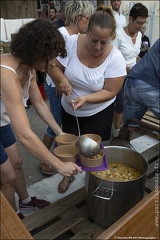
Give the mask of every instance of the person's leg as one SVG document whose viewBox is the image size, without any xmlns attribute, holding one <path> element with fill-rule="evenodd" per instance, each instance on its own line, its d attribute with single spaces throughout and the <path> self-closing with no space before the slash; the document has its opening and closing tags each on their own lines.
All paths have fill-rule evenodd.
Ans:
<svg viewBox="0 0 160 240">
<path fill-rule="evenodd" d="M 1 190 L 8 201 L 15 211 L 17 211 L 17 208 L 15 202 L 15 187 L 14 189 L 16 179 L 16 175 L 13 168 L 11 163 L 9 159 L 8 159 L 2 164 L 1 165 L 1 178 L 0 182 L 1 186 Z"/>
<path fill-rule="evenodd" d="M 114 129 L 119 129 L 120 130 L 121 125 L 123 121 L 123 113 L 119 113 L 115 111 L 114 112 L 113 122 L 114 124 Z"/>
<path fill-rule="evenodd" d="M 148 107 L 145 103 L 144 105 L 144 98 L 148 98 L 147 102 L 148 101 L 151 101 L 150 97 L 146 95 L 147 88 L 145 88 L 145 83 L 136 79 L 131 78 L 127 78 L 124 88 L 124 116 L 123 120 L 125 124 L 128 120 L 132 119 L 136 119 L 141 120 L 148 109 Z M 130 137 L 130 139 L 135 127 L 137 127 L 138 126 L 134 123 L 130 122 L 128 125 L 128 128 Z"/>
<path fill-rule="evenodd" d="M 29 197 L 26 187 L 25 179 L 23 170 L 22 169 L 22 159 L 19 152 L 18 148 L 17 143 L 16 143 L 11 146 L 7 148 L 5 148 L 5 150 L 9 158 L 13 168 L 16 175 L 15 188 L 15 190 L 21 200 L 25 199 Z"/>
<path fill-rule="evenodd" d="M 47 94 L 49 100 L 50 108 L 52 114 L 59 125 L 61 125 L 61 102 L 60 98 L 57 97 L 56 92 L 56 88 L 46 84 L 45 86 L 45 90 Z M 48 126 L 46 133 L 44 134 L 43 141 L 44 145 L 50 150 L 50 149 L 53 144 L 55 138 L 55 134 L 52 129 Z M 43 162 L 41 162 L 40 165 L 42 172 L 47 175 L 51 175 L 55 174 L 55 171 L 48 165 Z"/>
<path fill-rule="evenodd" d="M 40 199 L 38 199 L 35 197 L 30 197 L 27 190 L 26 186 L 24 173 L 22 167 L 22 159 L 18 149 L 17 143 L 16 143 L 11 146 L 5 149 L 6 152 L 9 158 L 15 172 L 16 173 L 15 190 L 18 195 L 19 199 L 19 206 L 21 210 L 26 209 L 24 210 L 31 209 L 41 209 L 51 204 L 50 203 L 50 202 Z"/>
<path fill-rule="evenodd" d="M 16 143 L 16 140 L 12 130 L 10 124 L 6 126 L 0 128 L 0 153 L 1 173 L 1 179 L 0 181 L 1 189 L 3 193 L 19 217 L 23 220 L 24 216 L 17 208 L 15 202 L 15 193 L 16 177 L 16 173 L 10 160 L 7 154 L 7 152 L 10 156 L 9 152 L 11 151 L 13 145 L 14 147 Z M 14 156 L 14 151 L 13 154 Z"/>
<path fill-rule="evenodd" d="M 0 157 L 2 168 L 1 166 L 1 171 L 3 178 L 3 180 L 1 177 L 1 185 L 3 189 L 9 198 L 12 206 L 13 206 L 15 210 L 15 204 L 13 198 L 13 191 L 17 193 L 20 199 L 21 205 L 25 206 L 25 208 L 39 209 L 44 207 L 50 204 L 49 202 L 44 200 L 38 199 L 35 197 L 29 197 L 26 187 L 24 173 L 22 167 L 22 159 L 19 152 L 15 137 L 12 129 L 10 124 L 8 125 L 0 128 L 0 145 L 1 159 Z M 7 190 L 4 189 L 6 188 Z"/>
<path fill-rule="evenodd" d="M 44 134 L 43 141 L 44 145 L 50 150 L 51 147 L 54 141 L 54 138 L 51 137 L 46 134 Z"/>
<path fill-rule="evenodd" d="M 114 125 L 113 136 L 116 137 L 117 137 L 120 131 L 121 125 L 123 121 L 123 115 L 124 99 L 124 93 L 123 89 L 124 91 L 123 86 L 117 95 L 115 102 L 115 106 L 113 120 L 113 127 Z"/>
<path fill-rule="evenodd" d="M 78 131 L 76 119 L 74 116 L 72 116 L 66 112 L 63 108 L 62 106 L 61 111 L 62 127 L 63 131 L 67 133 L 78 135 Z M 73 176 L 69 177 L 63 177 L 62 179 L 58 185 L 58 192 L 60 193 L 64 193 L 68 190 L 69 186 L 75 179 L 75 177 Z"/>
</svg>

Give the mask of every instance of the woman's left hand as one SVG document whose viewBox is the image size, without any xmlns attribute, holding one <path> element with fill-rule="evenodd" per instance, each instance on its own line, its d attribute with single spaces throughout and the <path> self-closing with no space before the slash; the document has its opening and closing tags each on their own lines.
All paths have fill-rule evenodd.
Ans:
<svg viewBox="0 0 160 240">
<path fill-rule="evenodd" d="M 75 99 L 71 100 L 70 104 L 73 108 L 75 110 L 81 107 L 86 103 L 87 99 L 87 97 L 85 96 L 80 96 Z"/>
</svg>

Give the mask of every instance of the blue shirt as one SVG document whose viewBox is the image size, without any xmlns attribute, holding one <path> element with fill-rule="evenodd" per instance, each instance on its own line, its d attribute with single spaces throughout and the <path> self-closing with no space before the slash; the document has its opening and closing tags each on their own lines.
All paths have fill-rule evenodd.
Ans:
<svg viewBox="0 0 160 240">
<path fill-rule="evenodd" d="M 132 68 L 127 77 L 131 77 L 139 79 L 147 83 L 152 86 L 159 88 L 160 88 L 160 37 L 148 51 L 142 59 Z"/>
<path fill-rule="evenodd" d="M 53 22 L 53 25 L 57 27 L 58 28 L 63 27 L 61 26 L 65 26 L 65 22 L 61 19 L 57 19 L 57 20 Z"/>
</svg>

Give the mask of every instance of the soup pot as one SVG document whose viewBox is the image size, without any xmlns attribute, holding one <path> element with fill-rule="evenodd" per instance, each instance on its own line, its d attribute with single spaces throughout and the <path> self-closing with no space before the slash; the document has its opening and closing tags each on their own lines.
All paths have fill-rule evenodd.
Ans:
<svg viewBox="0 0 160 240">
<path fill-rule="evenodd" d="M 136 168 L 141 172 L 141 176 L 136 179 L 122 182 L 106 180 L 103 180 L 96 176 L 91 173 L 93 172 L 86 172 L 85 180 L 86 192 L 86 198 L 87 212 L 90 217 L 96 222 L 101 225 L 105 227 L 109 227 L 121 217 L 130 209 L 140 201 L 143 199 L 145 184 L 145 179 L 148 166 L 148 163 L 144 157 L 139 153 L 134 150 L 123 147 L 113 146 L 104 147 L 109 162 L 113 162 L 126 163 Z"/>
</svg>

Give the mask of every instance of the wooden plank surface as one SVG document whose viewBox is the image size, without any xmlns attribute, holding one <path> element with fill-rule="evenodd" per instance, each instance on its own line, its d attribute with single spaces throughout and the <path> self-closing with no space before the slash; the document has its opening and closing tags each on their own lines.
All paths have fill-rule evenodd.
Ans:
<svg viewBox="0 0 160 240">
<path fill-rule="evenodd" d="M 83 202 L 81 201 L 85 201 L 85 190 L 84 188 L 77 191 L 76 194 L 73 193 L 67 196 L 59 201 L 57 201 L 54 203 L 46 207 L 44 208 L 46 209 L 42 209 L 23 219 L 23 222 L 29 231 L 31 231 L 42 226 L 48 222 L 52 220 L 61 214 L 72 206 L 73 207 L 77 204 Z"/>
<path fill-rule="evenodd" d="M 159 143 L 155 145 L 149 149 L 141 153 L 141 154 L 149 163 L 153 161 L 154 159 L 158 158 L 160 151 L 160 147 Z"/>
<path fill-rule="evenodd" d="M 75 225 L 82 221 L 86 216 L 87 218 L 86 211 L 86 207 L 83 207 L 83 208 L 75 210 L 69 215 L 58 221 L 54 224 L 47 228 L 35 235 L 34 234 L 34 239 L 54 239 L 60 236 L 64 233 L 69 230 Z"/>
<path fill-rule="evenodd" d="M 160 138 L 160 121 L 151 111 L 147 111 L 144 116 L 142 120 L 142 122 L 149 124 L 149 125 L 157 128 L 157 130 L 152 132 L 153 131 L 148 130 L 147 132 L 147 130 L 143 131 L 145 130 L 141 127 L 137 128 L 137 131 L 143 134 L 146 134 L 150 136 L 159 140 Z"/>
<path fill-rule="evenodd" d="M 79 240 L 86 239 L 84 240 L 89 239 L 93 239 L 93 240 L 97 238 L 98 236 L 104 232 L 106 228 L 103 227 L 99 225 L 94 222 L 92 223 L 91 221 L 88 225 L 83 228 L 83 230 L 82 230 L 78 233 L 69 239 L 73 239 L 71 240 L 75 239 Z"/>
<path fill-rule="evenodd" d="M 7 239 L 16 239 L 16 240 L 21 239 L 30 240 L 28 239 L 33 239 L 33 238 L 27 230 L 26 228 L 13 209 L 1 191 L 1 231 L 0 235 L 2 240 Z"/>
<path fill-rule="evenodd" d="M 151 111 L 147 111 L 144 116 L 142 120 L 143 121 L 149 123 L 153 125 L 158 126 L 160 127 L 160 121 Z"/>
</svg>

